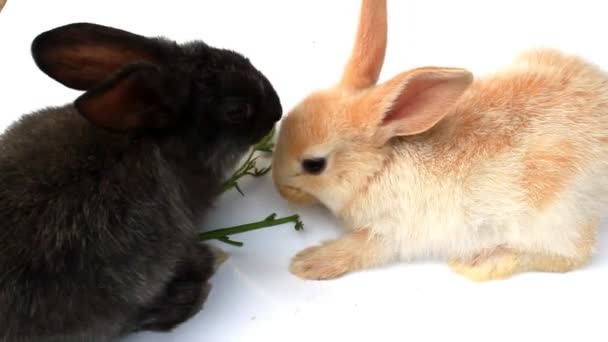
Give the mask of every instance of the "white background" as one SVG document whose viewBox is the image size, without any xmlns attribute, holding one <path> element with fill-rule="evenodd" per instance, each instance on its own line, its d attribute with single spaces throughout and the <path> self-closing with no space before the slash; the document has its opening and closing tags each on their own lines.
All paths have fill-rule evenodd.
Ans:
<svg viewBox="0 0 608 342">
<path fill-rule="evenodd" d="M 596 258 L 587 268 L 568 274 L 523 274 L 506 281 L 477 284 L 451 273 L 444 263 L 400 264 L 350 275 L 337 280 L 323 282 L 301 281 L 287 272 L 290 257 L 303 248 L 340 234 L 340 225 L 323 208 L 300 208 L 289 206 L 278 197 L 268 177 L 245 182 L 245 198 L 233 193 L 220 200 L 208 223 L 208 227 L 231 225 L 262 219 L 272 211 L 282 215 L 300 213 L 306 225 L 304 232 L 297 232 L 287 225 L 234 237 L 246 243 L 242 248 L 225 247 L 232 255 L 213 279 L 213 289 L 203 311 L 170 334 L 145 333 L 131 337 L 126 341 L 331 341 L 448 341 L 605 341 L 608 300 L 608 239 L 604 227 Z M 146 35 L 163 35 L 179 41 L 202 39 L 212 45 L 234 49 L 244 53 L 270 78 L 280 95 L 286 111 L 313 88 L 328 86 L 337 79 L 351 47 L 359 9 L 359 1 L 215 0 L 197 1 L 103 0 L 9 0 L 0 16 L 0 126 L 4 127 L 22 114 L 47 105 L 59 105 L 73 100 L 77 94 L 46 77 L 35 66 L 29 54 L 31 40 L 42 31 L 72 22 L 85 21 L 114 26 Z M 484 2 L 439 0 L 389 0 L 389 46 L 382 80 L 408 68 L 430 64 L 468 68 L 478 74 L 489 72 L 507 63 L 523 49 L 541 46 L 555 47 L 584 56 L 608 69 L 608 24 L 605 6 L 601 1 L 488 0 Z"/>
</svg>

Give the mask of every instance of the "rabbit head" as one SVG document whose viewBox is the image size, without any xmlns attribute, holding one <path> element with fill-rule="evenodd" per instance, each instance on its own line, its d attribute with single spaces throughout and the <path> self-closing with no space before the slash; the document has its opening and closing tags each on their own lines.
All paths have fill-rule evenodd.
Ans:
<svg viewBox="0 0 608 342">
<path fill-rule="evenodd" d="M 164 142 L 164 146 L 173 149 L 175 153 L 193 153 L 188 156 L 212 167 L 228 165 L 251 145 L 268 133 L 282 114 L 280 100 L 268 79 L 243 56 L 235 52 L 211 47 L 200 41 L 181 44 L 161 38 L 149 38 L 114 28 L 88 23 L 75 23 L 50 30 L 37 36 L 32 45 L 33 58 L 40 69 L 55 80 L 71 88 L 86 91 L 75 102 L 76 109 L 94 125 L 115 132 L 135 135 Z"/>
<path fill-rule="evenodd" d="M 361 188 L 361 183 L 383 168 L 386 153 L 381 152 L 389 147 L 392 138 L 417 135 L 430 129 L 448 113 L 450 107 L 471 84 L 473 76 L 464 69 L 428 67 L 415 69 L 401 73 L 381 84 L 377 84 L 385 55 L 387 40 L 387 1 L 363 0 L 355 44 L 340 81 L 333 87 L 312 93 L 287 114 L 282 122 L 273 163 L 273 179 L 280 194 L 291 202 L 305 204 L 320 202 L 330 207 L 337 207 Z"/>
</svg>

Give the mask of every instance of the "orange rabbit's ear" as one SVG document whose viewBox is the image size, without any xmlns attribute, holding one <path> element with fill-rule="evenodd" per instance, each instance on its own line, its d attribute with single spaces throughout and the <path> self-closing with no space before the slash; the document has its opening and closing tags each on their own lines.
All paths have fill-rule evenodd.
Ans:
<svg viewBox="0 0 608 342">
<path fill-rule="evenodd" d="M 393 137 L 413 135 L 425 132 L 431 128 L 445 116 L 456 102 L 471 84 L 474 76 L 466 69 L 452 68 L 419 68 L 401 74 L 379 86 L 369 93 L 367 101 L 371 101 L 374 114 L 370 116 L 376 119 L 379 125 L 374 140 L 380 144 L 384 144 Z"/>
<path fill-rule="evenodd" d="M 387 42 L 387 7 L 386 0 L 363 0 L 360 13 L 358 28 L 354 45 L 350 58 L 344 70 L 340 85 L 347 88 L 360 89 L 374 85 L 378 80 L 384 60 Z"/>
<path fill-rule="evenodd" d="M 1 12 L 6 2 L 6 0 L 0 0 L 0 12 Z"/>
</svg>

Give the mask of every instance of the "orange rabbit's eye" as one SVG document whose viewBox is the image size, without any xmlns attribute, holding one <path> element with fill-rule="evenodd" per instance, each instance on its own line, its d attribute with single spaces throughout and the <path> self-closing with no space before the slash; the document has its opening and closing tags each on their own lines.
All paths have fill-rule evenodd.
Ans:
<svg viewBox="0 0 608 342">
<path fill-rule="evenodd" d="M 325 158 L 315 158 L 313 159 L 307 159 L 303 160 L 302 165 L 303 170 L 307 173 L 311 174 L 316 175 L 320 174 L 324 170 L 326 166 L 326 162 Z"/>
</svg>

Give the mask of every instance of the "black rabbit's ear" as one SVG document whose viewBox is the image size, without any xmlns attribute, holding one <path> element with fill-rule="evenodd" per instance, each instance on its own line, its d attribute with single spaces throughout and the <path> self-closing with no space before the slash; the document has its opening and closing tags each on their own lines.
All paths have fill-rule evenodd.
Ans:
<svg viewBox="0 0 608 342">
<path fill-rule="evenodd" d="M 79 90 L 86 90 L 106 79 L 115 72 L 129 63 L 138 62 L 148 62 L 161 64 L 166 54 L 169 45 L 164 46 L 157 40 L 145 37 L 114 28 L 88 23 L 76 23 L 56 28 L 38 35 L 32 43 L 32 55 L 39 68 L 50 77 L 71 88 Z"/>
<path fill-rule="evenodd" d="M 177 113 L 187 98 L 189 89 L 184 79 L 170 73 L 165 72 L 155 65 L 147 63 L 129 64 L 115 76 L 86 92 L 75 101 L 75 106 L 80 113 L 95 125 L 112 131 L 123 132 L 135 129 L 162 129 L 167 127 L 174 121 Z"/>
</svg>

